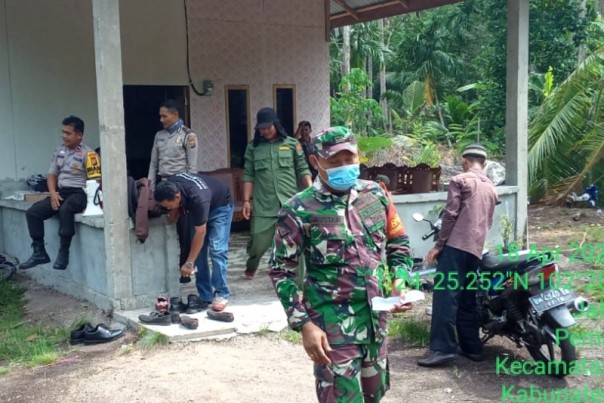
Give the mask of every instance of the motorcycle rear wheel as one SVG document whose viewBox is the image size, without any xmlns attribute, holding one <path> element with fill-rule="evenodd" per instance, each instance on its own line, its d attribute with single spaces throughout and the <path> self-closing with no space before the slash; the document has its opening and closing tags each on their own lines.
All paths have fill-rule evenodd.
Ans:
<svg viewBox="0 0 604 403">
<path fill-rule="evenodd" d="M 557 343 L 549 334 L 545 334 L 545 343 L 540 346 L 532 346 L 528 345 L 527 348 L 534 361 L 545 363 L 546 367 L 549 367 L 548 363 L 552 361 L 563 361 L 558 365 L 551 365 L 552 371 L 547 374 L 559 378 L 563 378 L 569 374 L 570 363 L 577 360 L 575 347 L 568 339 L 560 340 Z M 557 325 L 552 325 L 553 334 L 557 334 L 557 329 L 561 329 L 561 326 Z M 556 359 L 556 350 L 560 351 L 559 352 L 560 359 Z"/>
</svg>

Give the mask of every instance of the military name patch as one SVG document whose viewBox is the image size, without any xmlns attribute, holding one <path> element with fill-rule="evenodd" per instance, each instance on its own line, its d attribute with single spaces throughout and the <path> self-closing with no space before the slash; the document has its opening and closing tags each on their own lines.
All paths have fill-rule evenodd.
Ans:
<svg viewBox="0 0 604 403">
<path fill-rule="evenodd" d="M 287 146 L 279 146 L 279 150 L 284 151 L 288 151 L 291 149 Z"/>
<path fill-rule="evenodd" d="M 376 200 L 369 204 L 363 207 L 358 209 L 359 214 L 361 218 L 369 218 L 369 217 L 377 215 L 381 213 L 384 214 L 384 207 L 381 203 L 381 202 Z"/>
<path fill-rule="evenodd" d="M 356 209 L 362 209 L 367 206 L 379 201 L 377 197 L 370 193 L 363 193 L 358 196 L 358 197 L 353 203 Z"/>
<path fill-rule="evenodd" d="M 343 224 L 344 222 L 344 217 L 342 216 L 310 216 L 309 218 L 309 222 L 310 224 L 319 225 L 326 225 Z"/>
</svg>

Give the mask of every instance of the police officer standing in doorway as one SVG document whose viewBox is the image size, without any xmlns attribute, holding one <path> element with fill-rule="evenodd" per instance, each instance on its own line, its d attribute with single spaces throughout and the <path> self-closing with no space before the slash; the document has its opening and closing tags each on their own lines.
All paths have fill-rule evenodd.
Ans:
<svg viewBox="0 0 604 403">
<path fill-rule="evenodd" d="M 255 129 L 254 140 L 248 144 L 245 155 L 244 173 L 242 178 L 243 186 L 243 215 L 245 219 L 251 219 L 251 238 L 247 247 L 248 258 L 244 275 L 246 279 L 253 279 L 258 268 L 260 259 L 270 246 L 273 240 L 278 211 L 285 202 L 297 193 L 297 179 L 300 178 L 303 186 L 308 188 L 312 183 L 310 174 L 301 144 L 294 137 L 289 137 L 280 123 L 276 113 L 272 108 L 261 108 L 257 114 L 257 123 Z"/>
<path fill-rule="evenodd" d="M 197 173 L 197 136 L 192 130 L 185 126 L 183 121 L 180 117 L 179 107 L 176 101 L 172 100 L 168 100 L 161 104 L 159 112 L 160 120 L 164 129 L 156 133 L 152 150 L 148 177 L 152 187 L 160 180 L 166 179 L 170 176 L 180 173 Z"/>
<path fill-rule="evenodd" d="M 84 190 L 88 179 L 96 179 L 100 177 L 100 165 L 98 156 L 93 149 L 83 144 L 84 123 L 79 117 L 69 116 L 62 121 L 62 135 L 63 145 L 56 149 L 49 171 L 47 181 L 50 196 L 36 203 L 26 211 L 26 216 L 29 233 L 32 240 L 33 254 L 29 259 L 20 265 L 20 269 L 28 269 L 51 261 L 45 249 L 44 242 L 44 220 L 56 215 L 59 215 L 59 225 L 60 247 L 53 269 L 65 270 L 69 262 L 69 250 L 72 238 L 75 233 L 74 215 L 81 212 L 86 208 L 87 196 Z"/>
<path fill-rule="evenodd" d="M 148 177 L 150 186 L 154 189 L 157 182 L 164 180 L 173 175 L 181 173 L 197 173 L 197 159 L 198 147 L 196 134 L 189 128 L 185 126 L 183 121 L 180 117 L 179 106 L 175 100 L 168 100 L 160 105 L 159 116 L 164 129 L 156 133 L 152 150 Z M 180 266 L 185 263 L 188 255 L 191 241 L 189 232 L 188 220 L 179 218 L 177 224 L 177 232 L 179 237 L 180 251 Z M 168 217 L 169 221 L 175 220 L 169 212 Z M 181 277 L 181 281 L 188 282 Z"/>
</svg>

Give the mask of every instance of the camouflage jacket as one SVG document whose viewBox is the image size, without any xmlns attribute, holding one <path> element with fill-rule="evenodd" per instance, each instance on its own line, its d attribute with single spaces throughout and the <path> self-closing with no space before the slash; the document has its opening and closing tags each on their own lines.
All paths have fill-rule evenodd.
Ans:
<svg viewBox="0 0 604 403">
<path fill-rule="evenodd" d="M 412 265 L 408 238 L 396 212 L 390 214 L 390 219 L 398 222 L 398 232 L 387 231 L 387 215 L 389 199 L 376 182 L 359 180 L 347 195 L 339 196 L 326 191 L 318 177 L 312 186 L 294 196 L 280 210 L 270 262 L 270 276 L 287 315 L 290 327 L 297 331 L 310 320 L 325 331 L 330 344 L 364 344 L 383 340 L 387 333 L 387 313 L 372 311 L 370 301 L 375 296 L 384 296 L 384 275 L 388 265 L 391 278 L 404 278 Z M 295 278 L 299 260 L 303 253 L 306 265 L 306 274 L 302 291 L 296 284 Z"/>
</svg>

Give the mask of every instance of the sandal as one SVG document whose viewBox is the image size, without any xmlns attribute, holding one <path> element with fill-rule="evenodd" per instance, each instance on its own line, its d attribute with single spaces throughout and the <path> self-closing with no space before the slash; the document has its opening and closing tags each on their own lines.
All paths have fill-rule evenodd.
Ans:
<svg viewBox="0 0 604 403">
<path fill-rule="evenodd" d="M 251 280 L 253 280 L 255 276 L 256 272 L 248 269 L 247 268 L 241 276 L 242 279 Z"/>
<path fill-rule="evenodd" d="M 198 319 L 189 317 L 184 315 L 180 317 L 181 321 L 181 326 L 192 330 L 197 329 L 198 325 Z"/>
<path fill-rule="evenodd" d="M 217 312 L 219 312 L 223 311 L 226 307 L 228 303 L 228 300 L 219 296 L 218 296 L 214 298 L 214 299 L 211 306 L 211 309 Z"/>
<path fill-rule="evenodd" d="M 161 295 L 159 297 L 158 295 L 155 305 L 155 310 L 160 313 L 169 311 L 170 305 L 169 299 L 167 296 Z"/>
<path fill-rule="evenodd" d="M 228 312 L 219 312 L 212 310 L 214 309 L 210 309 L 206 311 L 209 318 L 209 319 L 226 322 L 232 322 L 234 321 L 234 317 L 232 313 Z"/>
</svg>

